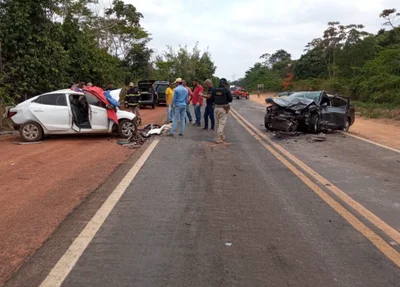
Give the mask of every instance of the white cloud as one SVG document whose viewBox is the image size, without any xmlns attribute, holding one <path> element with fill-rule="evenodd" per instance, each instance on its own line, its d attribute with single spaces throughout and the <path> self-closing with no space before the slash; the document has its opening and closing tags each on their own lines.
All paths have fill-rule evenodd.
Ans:
<svg viewBox="0 0 400 287">
<path fill-rule="evenodd" d="M 233 75 L 237 78 L 244 75 L 245 71 L 256 62 L 262 53 L 272 53 L 279 49 L 286 49 L 294 58 L 298 58 L 302 53 L 305 45 L 314 38 L 319 37 L 329 21 L 339 21 L 344 24 L 364 24 L 368 32 L 375 32 L 381 28 L 382 19 L 379 18 L 379 13 L 386 8 L 400 8 L 396 6 L 398 0 L 291 0 L 284 1 L 242 0 L 231 1 L 225 0 L 206 0 L 202 1 L 188 0 L 172 0 L 168 1 L 156 0 L 126 0 L 127 3 L 132 3 L 144 16 L 143 27 L 151 33 L 153 39 L 149 44 L 156 52 L 161 53 L 168 44 L 174 47 L 181 45 L 193 46 L 196 42 L 200 42 L 200 48 L 204 49 L 208 47 L 217 66 L 217 75 L 232 79 Z"/>
</svg>

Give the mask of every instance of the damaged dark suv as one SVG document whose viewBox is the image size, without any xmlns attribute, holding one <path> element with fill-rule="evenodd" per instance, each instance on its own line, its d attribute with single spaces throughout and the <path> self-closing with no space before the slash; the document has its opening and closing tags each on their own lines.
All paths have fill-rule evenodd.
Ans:
<svg viewBox="0 0 400 287">
<path fill-rule="evenodd" d="M 300 130 L 306 130 L 313 133 L 330 130 L 342 130 L 347 132 L 355 119 L 355 112 L 354 108 L 350 107 L 350 99 L 348 98 L 330 95 L 323 91 L 318 91 L 314 92 L 298 92 L 293 94 L 286 98 L 267 98 L 266 102 L 271 105 L 267 107 L 267 111 L 265 117 L 265 127 L 270 130 L 275 130 L 289 132 Z"/>
</svg>

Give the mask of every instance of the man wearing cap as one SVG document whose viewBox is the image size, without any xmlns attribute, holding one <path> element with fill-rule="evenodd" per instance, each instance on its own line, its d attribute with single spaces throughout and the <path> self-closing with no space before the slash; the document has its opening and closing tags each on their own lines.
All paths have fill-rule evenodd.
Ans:
<svg viewBox="0 0 400 287">
<path fill-rule="evenodd" d="M 183 86 L 183 82 L 181 78 L 177 78 L 174 83 L 176 84 L 176 89 L 175 87 L 174 94 L 172 104 L 175 110 L 175 111 L 172 128 L 169 136 L 174 136 L 175 130 L 176 132 L 178 122 L 178 118 L 180 118 L 181 123 L 179 136 L 183 136 L 185 127 L 185 118 L 186 110 L 188 99 L 188 90 Z"/>
<path fill-rule="evenodd" d="M 223 143 L 225 140 L 224 129 L 227 121 L 228 113 L 230 109 L 230 105 L 228 104 L 232 102 L 232 96 L 229 89 L 227 88 L 228 84 L 227 80 L 225 78 L 221 78 L 219 82 L 218 88 L 213 89 L 211 96 L 212 101 L 215 106 L 215 117 L 217 121 L 218 125 L 216 141 L 217 144 Z"/>
</svg>

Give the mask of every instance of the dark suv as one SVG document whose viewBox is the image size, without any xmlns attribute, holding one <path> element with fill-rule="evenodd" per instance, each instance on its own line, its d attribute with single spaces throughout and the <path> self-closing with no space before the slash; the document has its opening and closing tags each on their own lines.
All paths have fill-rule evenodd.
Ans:
<svg viewBox="0 0 400 287">
<path fill-rule="evenodd" d="M 155 83 L 156 87 L 156 91 L 158 95 L 157 101 L 157 105 L 164 104 L 166 104 L 166 96 L 165 92 L 166 90 L 169 86 L 169 82 L 167 81 L 156 81 Z"/>
</svg>

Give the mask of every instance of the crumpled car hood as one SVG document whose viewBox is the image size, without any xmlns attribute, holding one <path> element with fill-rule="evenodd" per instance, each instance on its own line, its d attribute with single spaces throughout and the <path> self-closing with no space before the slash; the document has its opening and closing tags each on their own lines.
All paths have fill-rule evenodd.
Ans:
<svg viewBox="0 0 400 287">
<path fill-rule="evenodd" d="M 272 98 L 272 101 L 277 105 L 283 108 L 295 111 L 299 111 L 302 110 L 315 103 L 313 100 L 305 98 Z"/>
</svg>

